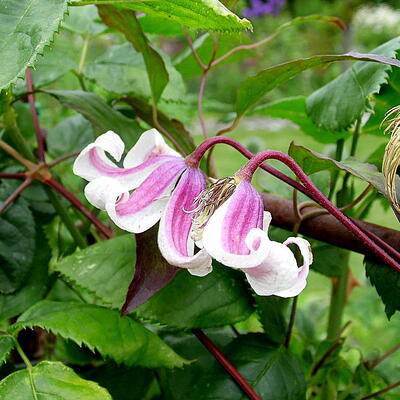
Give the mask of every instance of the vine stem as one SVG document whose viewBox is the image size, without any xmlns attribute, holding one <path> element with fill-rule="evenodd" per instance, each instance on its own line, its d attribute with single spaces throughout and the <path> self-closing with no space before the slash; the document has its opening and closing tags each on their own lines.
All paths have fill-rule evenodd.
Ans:
<svg viewBox="0 0 400 400">
<path fill-rule="evenodd" d="M 197 338 L 216 359 L 221 365 L 228 373 L 250 400 L 262 400 L 261 398 L 239 372 L 216 346 L 206 334 L 202 330 L 198 329 L 192 329 L 193 333 Z"/>
<path fill-rule="evenodd" d="M 375 367 L 386 359 L 397 351 L 400 350 L 400 343 L 399 343 L 381 356 L 376 359 L 366 363 L 366 366 L 368 370 L 371 370 L 375 368 Z"/>
<path fill-rule="evenodd" d="M 251 180 L 254 173 L 263 162 L 268 159 L 276 159 L 282 162 L 290 168 L 313 196 L 316 201 L 325 208 L 333 215 L 354 234 L 367 246 L 383 261 L 389 265 L 398 272 L 400 272 L 400 264 L 395 260 L 380 247 L 367 235 L 349 218 L 333 205 L 325 195 L 318 190 L 318 189 L 297 163 L 288 155 L 279 151 L 267 150 L 256 155 L 236 174 L 246 180 Z"/>
<path fill-rule="evenodd" d="M 385 262 L 400 273 L 400 266 L 389 254 L 398 259 L 400 259 L 399 253 L 385 242 L 372 233 L 361 228 L 332 204 L 316 187 L 296 162 L 289 156 L 284 153 L 277 151 L 269 151 L 258 153 L 256 156 L 235 140 L 227 137 L 220 136 L 207 139 L 190 155 L 186 159 L 189 165 L 197 166 L 207 150 L 218 143 L 224 143 L 229 145 L 241 152 L 247 158 L 251 159 L 245 167 L 250 179 L 255 170 L 259 167 L 281 180 L 305 194 L 329 211 L 332 215 L 361 240 L 367 246 Z M 303 184 L 300 184 L 294 180 L 272 167 L 262 162 L 270 158 L 277 159 L 289 166 Z"/>
<path fill-rule="evenodd" d="M 293 330 L 295 322 L 297 308 L 298 300 L 298 296 L 297 296 L 293 298 L 289 322 L 286 334 L 284 345 L 287 348 L 289 348 Z"/>
<path fill-rule="evenodd" d="M 107 227 L 88 210 L 75 196 L 66 189 L 63 185 L 53 178 L 52 178 L 45 181 L 46 184 L 54 189 L 60 193 L 64 197 L 77 209 L 88 219 L 94 224 L 97 228 L 106 238 L 110 238 L 114 236 L 111 230 Z"/>
<path fill-rule="evenodd" d="M 33 182 L 31 178 L 26 178 L 10 196 L 5 200 L 0 208 L 0 214 L 4 212 L 11 203 Z"/>
<path fill-rule="evenodd" d="M 400 381 L 398 381 L 390 385 L 385 388 L 371 394 L 362 398 L 361 400 L 367 400 L 376 397 L 393 389 L 399 386 L 400 386 Z"/>
<path fill-rule="evenodd" d="M 26 72 L 26 80 L 27 90 L 31 93 L 27 95 L 30 108 L 33 122 L 36 138 L 38 145 L 38 154 L 37 152 L 38 157 L 41 162 L 45 162 L 45 140 L 42 132 L 40 127 L 39 120 L 35 105 L 35 96 L 33 93 L 33 87 L 31 69 L 27 67 Z"/>
<path fill-rule="evenodd" d="M 0 173 L 0 179 L 25 179 L 26 177 L 25 173 Z"/>
</svg>

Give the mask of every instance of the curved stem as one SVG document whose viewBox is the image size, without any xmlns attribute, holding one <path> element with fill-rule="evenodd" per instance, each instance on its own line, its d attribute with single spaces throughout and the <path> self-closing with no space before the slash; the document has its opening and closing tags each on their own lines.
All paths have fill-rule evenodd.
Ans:
<svg viewBox="0 0 400 400">
<path fill-rule="evenodd" d="M 199 55 L 194 47 L 192 39 L 190 36 L 188 28 L 184 27 L 183 27 L 185 35 L 186 40 L 197 63 L 200 67 L 201 69 L 206 70 L 207 68 L 207 66 L 201 60 Z"/>
<path fill-rule="evenodd" d="M 288 327 L 284 344 L 285 347 L 288 348 L 290 344 L 292 333 L 295 321 L 296 314 L 298 301 L 298 296 L 297 296 L 293 298 L 293 299 L 290 317 Z"/>
<path fill-rule="evenodd" d="M 368 370 L 371 370 L 375 368 L 375 367 L 397 351 L 400 350 L 400 343 L 399 343 L 384 354 L 376 359 L 366 363 L 366 366 Z"/>
<path fill-rule="evenodd" d="M 400 386 L 400 381 L 397 382 L 390 385 L 385 388 L 371 394 L 362 398 L 361 400 L 365 400 L 370 399 L 376 397 L 393 389 L 399 386 Z"/>
<path fill-rule="evenodd" d="M 230 375 L 233 379 L 247 396 L 251 400 L 262 400 L 259 396 L 250 385 L 243 377 L 240 373 L 230 362 L 225 356 L 206 335 L 202 330 L 198 329 L 192 329 L 193 333 L 198 339 L 216 359 L 221 365 Z"/>
<path fill-rule="evenodd" d="M 400 253 L 377 236 L 365 228 L 359 225 L 350 218 L 346 216 L 339 210 L 322 194 L 318 190 L 307 176 L 295 162 L 295 161 L 285 154 L 280 152 L 275 152 L 285 159 L 289 159 L 297 166 L 297 170 L 301 171 L 302 177 L 308 181 L 308 185 L 304 186 L 272 167 L 265 163 L 257 165 L 267 172 L 291 186 L 306 195 L 326 209 L 338 220 L 344 224 L 349 230 L 359 236 L 358 232 L 361 232 L 362 237 L 366 237 L 370 240 L 367 242 L 374 244 L 374 248 L 385 251 L 397 260 L 400 260 Z M 219 143 L 227 144 L 234 148 L 247 158 L 251 159 L 255 155 L 234 139 L 222 136 L 207 139 L 197 147 L 197 149 L 186 158 L 192 160 L 193 165 L 197 165 L 206 152 L 215 145 Z"/>
<path fill-rule="evenodd" d="M 353 222 L 350 218 L 345 215 L 331 203 L 327 197 L 322 193 L 318 189 L 297 163 L 292 158 L 286 154 L 278 151 L 270 151 L 258 152 L 237 174 L 237 175 L 246 180 L 251 180 L 252 177 L 257 168 L 267 159 L 276 159 L 287 165 L 296 175 L 309 193 L 313 195 L 313 199 L 326 209 L 334 216 L 354 234 L 367 246 L 383 261 L 400 273 L 400 264 L 392 258 L 388 253 L 379 246 Z"/>
</svg>

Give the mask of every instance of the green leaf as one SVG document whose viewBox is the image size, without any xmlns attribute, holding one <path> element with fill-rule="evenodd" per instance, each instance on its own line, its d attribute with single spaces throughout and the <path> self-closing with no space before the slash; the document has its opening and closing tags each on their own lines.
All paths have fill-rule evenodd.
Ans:
<svg viewBox="0 0 400 400">
<path fill-rule="evenodd" d="M 100 6 L 98 7 L 101 18 L 108 26 L 122 32 L 130 43 L 131 42 L 137 51 L 142 53 L 147 72 L 148 79 L 154 102 L 157 103 L 161 96 L 169 80 L 169 76 L 163 60 L 156 50 L 151 46 L 140 25 L 137 19 L 134 11 L 122 10 L 112 6 Z"/>
<path fill-rule="evenodd" d="M 80 344 L 84 344 L 92 350 L 97 349 L 103 357 L 110 357 L 118 363 L 123 363 L 129 366 L 134 365 L 149 367 L 180 367 L 186 362 L 171 349 L 156 335 L 137 322 L 128 317 L 121 318 L 118 312 L 94 305 L 78 303 L 58 302 L 43 300 L 33 306 L 20 316 L 15 324 L 9 328 L 14 332 L 24 328 L 38 326 Z"/>
<path fill-rule="evenodd" d="M 15 345 L 14 340 L 9 336 L 3 335 L 2 336 L 0 332 L 0 366 L 5 362 L 6 362 L 8 356 L 13 349 Z"/>
<path fill-rule="evenodd" d="M 120 113 L 111 107 L 100 97 L 93 93 L 81 91 L 59 91 L 51 90 L 46 92 L 58 99 L 64 105 L 78 112 L 92 124 L 95 134 L 98 135 L 106 132 L 110 129 L 121 136 L 128 149 L 135 144 L 141 134 L 142 130 L 137 122 L 124 116 Z"/>
<path fill-rule="evenodd" d="M 124 302 L 126 293 L 133 274 L 133 270 L 135 262 L 135 240 L 133 235 L 125 235 L 114 238 L 92 245 L 82 250 L 78 250 L 74 253 L 55 264 L 53 268 L 64 276 L 73 283 L 88 290 L 103 301 L 115 308 L 120 308 Z"/>
<path fill-rule="evenodd" d="M 174 36 L 178 36 L 183 35 L 183 31 L 182 26 L 168 19 L 154 15 L 142 15 L 137 17 L 138 19 L 143 31 L 150 34 L 156 34 Z"/>
<path fill-rule="evenodd" d="M 314 68 L 321 67 L 336 61 L 356 60 L 369 61 L 389 65 L 400 66 L 400 61 L 388 58 L 381 55 L 369 54 L 363 54 L 355 52 L 352 52 L 340 55 L 319 55 L 292 61 L 268 68 L 260 72 L 256 75 L 248 78 L 242 83 L 238 89 L 236 105 L 236 111 L 239 118 L 245 113 L 270 91 L 279 85 L 289 80 L 303 71 Z"/>
<path fill-rule="evenodd" d="M 386 195 L 383 174 L 378 172 L 375 165 L 364 163 L 353 158 L 350 158 L 339 162 L 329 157 L 311 150 L 305 147 L 292 142 L 289 149 L 289 155 L 294 158 L 296 162 L 300 165 L 306 174 L 310 174 L 324 170 L 343 170 L 359 178 L 375 187 L 381 194 Z"/>
<path fill-rule="evenodd" d="M 33 259 L 35 247 L 35 223 L 27 202 L 19 196 L 0 216 L 0 293 L 11 293 L 20 288 L 24 281 L 31 265 Z M 17 186 L 7 182 L 2 182 L 0 189 L 0 198 L 1 202 L 5 201 L 14 191 Z"/>
<path fill-rule="evenodd" d="M 368 96 L 379 92 L 381 85 L 387 82 L 389 73 L 391 69 L 389 65 L 357 62 L 341 75 L 309 96 L 307 100 L 307 109 L 310 116 L 316 125 L 333 132 L 340 131 L 348 128 L 368 110 L 371 108 L 369 103 Z M 400 38 L 396 38 L 388 42 L 373 50 L 372 53 L 389 57 L 396 57 L 396 52 L 400 47 Z"/>
<path fill-rule="evenodd" d="M 171 326 L 181 328 L 204 328 L 228 325 L 244 320 L 253 312 L 252 302 L 249 291 L 243 281 L 243 276 L 238 272 L 217 264 L 212 273 L 204 277 L 196 277 L 191 275 L 186 271 L 180 271 L 172 281 L 141 306 L 134 311 L 139 317 Z"/>
<path fill-rule="evenodd" d="M 70 368 L 58 362 L 43 361 L 32 368 L 31 372 L 27 369 L 25 369 L 12 373 L 0 382 L 0 397 L 4 400 L 14 400 L 18 399 L 29 400 L 46 399 L 69 400 L 73 399 L 86 400 L 112 400 L 110 394 L 96 383 L 82 379 Z"/>
<path fill-rule="evenodd" d="M 87 35 L 94 36 L 99 34 L 106 30 L 105 25 L 98 21 L 99 17 L 96 6 L 92 5 L 90 5 L 83 7 L 70 7 L 68 11 L 68 15 L 62 23 L 62 27 L 72 32 L 77 33 L 83 35 Z"/>
<path fill-rule="evenodd" d="M 84 374 L 85 379 L 89 379 L 97 382 L 108 390 L 114 400 L 142 400 L 147 399 L 146 395 L 154 378 L 152 370 L 146 368 L 134 367 L 127 367 L 123 365 L 119 365 L 110 362 L 95 368 L 91 368 L 88 372 Z"/>
<path fill-rule="evenodd" d="M 55 158 L 71 153 L 82 150 L 83 148 L 94 140 L 92 127 L 89 121 L 82 117 L 82 115 L 73 115 L 63 120 L 54 127 L 49 130 L 46 140 L 49 154 Z"/>
<path fill-rule="evenodd" d="M 287 299 L 275 296 L 255 296 L 255 297 L 258 313 L 267 338 L 276 343 L 283 344 L 285 340 L 287 329 L 286 312 L 290 301 Z"/>
<path fill-rule="evenodd" d="M 172 119 L 158 109 L 158 119 L 160 124 L 169 132 L 188 154 L 192 152 L 195 148 L 194 141 L 180 120 Z M 131 106 L 136 115 L 150 126 L 155 127 L 153 117 L 151 104 L 142 99 L 130 95 L 122 100 Z"/>
<path fill-rule="evenodd" d="M 41 228 L 36 231 L 35 250 L 33 260 L 30 266 L 27 278 L 20 289 L 11 294 L 0 294 L 0 321 L 9 319 L 18 315 L 34 304 L 38 301 L 43 298 L 47 290 L 48 278 L 48 266 L 50 258 L 50 249 L 48 245 L 42 229 Z"/>
<path fill-rule="evenodd" d="M 335 143 L 339 139 L 347 139 L 351 134 L 350 132 L 346 131 L 334 134 L 329 131 L 317 127 L 306 113 L 306 98 L 302 96 L 298 97 L 292 97 L 261 105 L 253 110 L 247 115 L 261 115 L 276 118 L 287 119 L 298 125 L 301 130 L 306 134 L 312 137 L 319 142 L 324 143 Z"/>
<path fill-rule="evenodd" d="M 306 388 L 303 372 L 299 360 L 285 348 L 273 346 L 262 334 L 249 334 L 238 337 L 222 349 L 223 352 L 242 375 L 254 388 L 262 399 L 293 400 L 304 400 Z M 240 400 L 245 397 L 239 388 L 217 362 L 197 352 L 199 363 L 180 370 L 167 371 L 165 375 L 166 391 L 168 400 L 188 399 L 195 400 Z"/>
<path fill-rule="evenodd" d="M 38 55 L 42 53 L 45 46 L 50 43 L 62 20 L 67 8 L 67 0 L 54 0 L 44 2 L 40 0 L 3 0 L 0 5 L 0 57 L 1 61 L 0 70 L 0 89 L 8 87 L 11 83 L 15 82 L 18 77 L 22 77 L 27 67 L 34 65 Z"/>
<path fill-rule="evenodd" d="M 335 246 L 330 245 L 320 242 L 318 242 L 312 245 L 313 253 L 313 259 L 312 270 L 320 273 L 326 276 L 331 277 L 340 277 L 343 273 L 343 264 L 344 266 L 346 261 L 347 263 L 348 255 L 346 251 Z"/>
<path fill-rule="evenodd" d="M 108 91 L 122 95 L 133 94 L 141 95 L 150 98 L 151 92 L 147 76 L 146 67 L 141 53 L 136 52 L 128 42 L 121 45 L 115 45 L 108 48 L 104 54 L 97 58 L 94 63 L 88 65 L 86 69 L 86 76 L 96 81 L 102 87 Z M 170 80 L 161 97 L 166 100 L 175 100 L 182 99 L 186 91 L 182 78 L 172 65 L 171 62 L 167 56 L 162 56 Z"/>
<path fill-rule="evenodd" d="M 120 7 L 141 11 L 149 15 L 153 15 L 158 16 L 188 27 L 196 29 L 222 31 L 238 31 L 246 29 L 252 29 L 251 23 L 245 19 L 241 19 L 230 11 L 219 0 L 197 0 L 194 2 L 191 0 L 175 0 L 172 2 L 167 0 L 151 1 L 144 1 L 120 0 L 115 2 Z M 91 4 L 92 0 L 75 1 L 80 5 Z M 113 3 L 107 0 L 99 0 L 108 3 Z"/>
<path fill-rule="evenodd" d="M 400 311 L 400 274 L 388 266 L 373 258 L 365 258 L 364 261 L 366 269 L 366 275 L 369 279 L 371 283 L 375 288 L 385 306 L 385 311 L 389 320 L 396 311 Z"/>
</svg>

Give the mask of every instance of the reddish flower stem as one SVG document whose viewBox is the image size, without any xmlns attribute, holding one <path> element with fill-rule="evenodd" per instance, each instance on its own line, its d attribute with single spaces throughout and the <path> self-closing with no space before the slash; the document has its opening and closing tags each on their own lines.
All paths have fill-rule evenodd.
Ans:
<svg viewBox="0 0 400 400">
<path fill-rule="evenodd" d="M 26 178 L 22 183 L 3 203 L 0 208 L 0 214 L 5 211 L 10 204 L 15 200 L 16 200 L 19 195 L 28 187 L 31 185 L 32 181 L 30 178 Z"/>
<path fill-rule="evenodd" d="M 114 236 L 111 230 L 107 227 L 88 210 L 75 196 L 66 189 L 63 185 L 53 178 L 45 181 L 46 184 L 54 189 L 60 193 L 64 197 L 87 218 L 92 222 L 103 235 L 107 238 L 111 238 Z"/>
<path fill-rule="evenodd" d="M 30 68 L 26 68 L 26 81 L 27 89 L 30 94 L 28 94 L 28 100 L 30 107 L 34 128 L 38 145 L 38 157 L 40 161 L 45 162 L 45 140 L 43 134 L 41 130 L 38 116 L 35 105 L 35 96 L 33 92 L 33 88 L 31 70 Z"/>
<path fill-rule="evenodd" d="M 25 173 L 0 173 L 0 179 L 25 179 L 26 177 Z"/>
<path fill-rule="evenodd" d="M 193 333 L 197 338 L 216 359 L 221 365 L 225 369 L 240 388 L 247 396 L 250 400 L 262 400 L 261 398 L 239 372 L 216 346 L 206 334 L 202 330 L 198 329 L 192 329 Z"/>
<path fill-rule="evenodd" d="M 254 173 L 263 161 L 270 159 L 276 159 L 287 165 L 296 175 L 315 200 L 333 215 L 366 245 L 383 261 L 400 273 L 400 264 L 396 261 L 379 246 L 355 224 L 353 222 L 350 218 L 345 215 L 332 204 L 326 196 L 322 194 L 297 163 L 289 156 L 282 152 L 270 150 L 258 153 L 238 172 L 238 175 L 244 179 L 251 180 Z"/>
<path fill-rule="evenodd" d="M 394 258 L 400 261 L 400 254 L 398 251 L 371 232 L 355 223 L 352 219 L 346 216 L 338 209 L 321 193 L 293 159 L 283 153 L 275 152 L 285 156 L 292 161 L 307 180 L 308 184 L 304 186 L 272 167 L 265 163 L 259 163 L 258 166 L 267 172 L 281 180 L 306 195 L 325 208 L 336 218 L 346 226 L 351 232 L 355 233 L 354 229 L 361 233 L 361 235 L 360 239 L 375 252 L 376 249 L 380 247 Z M 246 157 L 250 159 L 255 155 L 237 141 L 231 138 L 222 136 L 216 136 L 208 139 L 198 146 L 196 150 L 190 155 L 186 159 L 188 163 L 197 166 L 204 155 L 210 148 L 219 143 L 227 144 L 234 148 Z M 368 237 L 366 242 L 361 237 Z M 371 242 L 374 246 L 374 250 L 370 247 Z M 351 223 L 352 229 L 348 228 Z M 346 223 L 342 222 L 346 219 Z"/>
</svg>

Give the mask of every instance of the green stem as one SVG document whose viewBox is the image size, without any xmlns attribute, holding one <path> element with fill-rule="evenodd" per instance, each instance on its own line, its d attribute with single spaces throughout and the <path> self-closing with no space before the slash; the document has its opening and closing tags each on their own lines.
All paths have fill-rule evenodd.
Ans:
<svg viewBox="0 0 400 400">
<path fill-rule="evenodd" d="M 86 241 L 79 230 L 75 225 L 69 214 L 67 209 L 66 209 L 52 189 L 45 186 L 45 190 L 50 201 L 56 210 L 62 221 L 63 221 L 74 240 L 77 245 L 82 249 L 88 246 L 87 245 Z"/>
<path fill-rule="evenodd" d="M 81 75 L 82 75 L 87 55 L 89 42 L 90 38 L 90 35 L 86 35 L 84 41 L 83 45 L 80 59 L 78 69 L 78 74 Z"/>
<path fill-rule="evenodd" d="M 337 339 L 341 331 L 343 315 L 347 299 L 347 291 L 350 271 L 348 263 L 349 257 L 349 252 L 345 251 L 347 256 L 343 262 L 342 267 L 342 273 L 337 279 L 337 281 L 332 283 L 332 287 L 329 311 L 327 334 L 327 340 L 333 340 Z"/>
<path fill-rule="evenodd" d="M 34 400 L 38 400 L 36 388 L 35 389 L 32 370 L 33 368 L 31 363 L 29 359 L 26 355 L 19 343 L 17 339 L 12 335 L 8 335 L 13 339 L 15 346 L 15 347 L 20 356 L 26 365 L 28 372 L 31 389 Z"/>
<path fill-rule="evenodd" d="M 338 139 L 336 143 L 336 151 L 335 158 L 337 161 L 341 161 L 343 154 L 344 143 L 344 139 Z M 334 193 L 338 178 L 340 172 L 335 170 L 332 174 L 332 179 L 328 196 L 328 199 L 331 199 Z"/>
<path fill-rule="evenodd" d="M 12 95 L 9 91 L 6 98 L 5 111 L 3 115 L 3 120 L 5 129 L 5 133 L 3 138 L 10 141 L 14 148 L 15 148 L 25 157 L 31 161 L 35 161 L 35 157 L 32 151 L 28 145 L 25 139 L 20 132 L 17 126 L 16 122 L 16 118 L 14 110 L 11 105 L 12 99 Z"/>
</svg>

